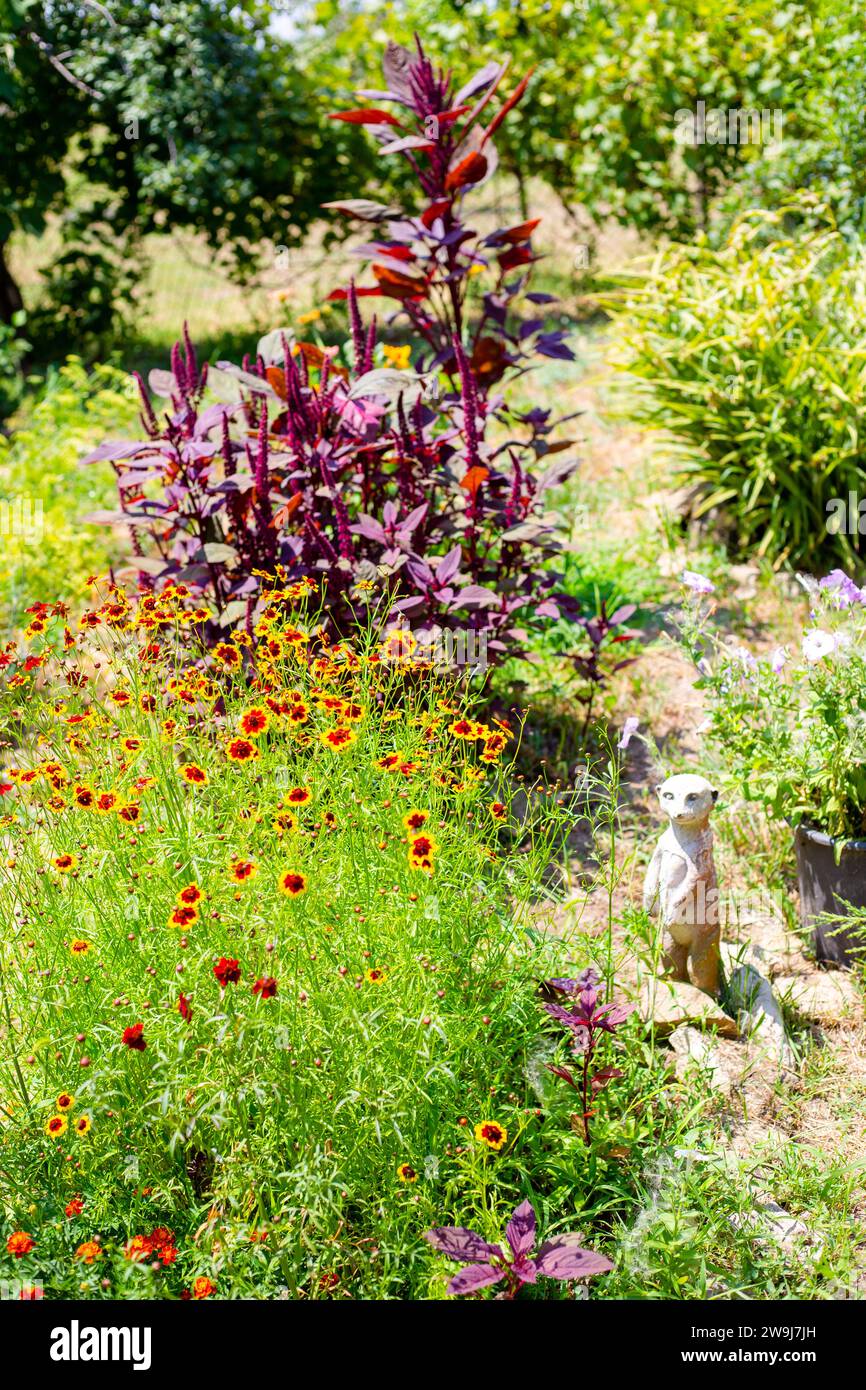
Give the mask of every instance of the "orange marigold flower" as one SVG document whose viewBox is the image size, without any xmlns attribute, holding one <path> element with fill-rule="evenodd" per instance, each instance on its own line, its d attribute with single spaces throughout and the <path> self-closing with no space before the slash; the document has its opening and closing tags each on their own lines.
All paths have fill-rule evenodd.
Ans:
<svg viewBox="0 0 866 1390">
<path fill-rule="evenodd" d="M 230 742 L 227 748 L 227 755 L 232 761 L 243 762 L 259 759 L 259 751 L 253 743 L 244 738 L 236 738 Z"/>
<path fill-rule="evenodd" d="M 72 1218 L 82 1213 L 84 1204 L 81 1198 L 76 1196 L 65 1206 L 65 1214 L 67 1218 Z"/>
<path fill-rule="evenodd" d="M 196 1299 L 204 1299 L 216 1292 L 216 1284 L 207 1277 L 200 1276 L 195 1279 L 192 1289 L 192 1296 Z"/>
<path fill-rule="evenodd" d="M 261 707 L 255 707 L 244 712 L 239 718 L 239 728 L 242 734 L 250 738 L 255 738 L 267 730 L 270 721 L 267 710 Z"/>
<path fill-rule="evenodd" d="M 134 1260 L 142 1260 L 152 1255 L 153 1251 L 152 1243 L 148 1237 L 141 1235 L 137 1235 L 132 1237 L 125 1248 L 125 1254 L 127 1259 Z"/>
<path fill-rule="evenodd" d="M 76 1251 L 76 1258 L 80 1259 L 86 1264 L 91 1265 L 102 1256 L 103 1252 L 97 1240 L 91 1240 L 81 1244 Z"/>
<path fill-rule="evenodd" d="M 17 1231 L 9 1235 L 7 1239 L 6 1245 L 8 1253 L 16 1258 L 20 1258 L 26 1255 L 35 1247 L 35 1241 L 31 1235 L 24 1231 Z"/>
<path fill-rule="evenodd" d="M 250 861 L 237 861 L 229 867 L 229 872 L 232 878 L 238 883 L 242 883 L 251 880 L 257 875 L 258 871 L 257 865 Z"/>
<path fill-rule="evenodd" d="M 296 871 L 288 870 L 281 874 L 278 885 L 281 892 L 287 896 L 296 897 L 306 892 L 308 884 L 304 874 Z"/>
<path fill-rule="evenodd" d="M 179 774 L 189 785 L 205 785 L 208 781 L 207 773 L 199 766 L 195 764 L 186 764 L 179 768 Z"/>
</svg>

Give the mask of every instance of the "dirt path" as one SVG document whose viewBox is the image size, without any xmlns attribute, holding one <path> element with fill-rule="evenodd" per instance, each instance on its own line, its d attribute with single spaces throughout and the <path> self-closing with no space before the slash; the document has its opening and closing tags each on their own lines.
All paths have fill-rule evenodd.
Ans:
<svg viewBox="0 0 866 1390">
<path fill-rule="evenodd" d="M 854 1289 L 866 1292 L 866 1034 L 859 981 L 848 973 L 818 971 L 802 933 L 787 931 L 776 911 L 738 929 L 729 924 L 722 936 L 756 941 L 764 950 L 776 993 L 799 1002 L 786 1009 L 786 1019 L 801 1056 L 795 1073 L 780 1074 L 776 1062 L 748 1041 L 715 1038 L 712 1042 L 714 1057 L 730 1081 L 715 1112 L 716 1138 L 747 1164 L 760 1191 L 771 1196 L 791 1163 L 847 1165 L 851 1173 L 854 1217 L 861 1227 L 858 1261 L 865 1268 Z M 674 647 L 653 641 L 639 663 L 618 677 L 613 723 L 620 726 L 628 714 L 638 714 L 642 728 L 650 730 L 662 759 L 662 767 L 644 745 L 632 742 L 624 762 L 622 795 L 623 831 L 616 857 L 621 876 L 612 893 L 615 922 L 640 902 L 645 861 L 660 827 L 652 785 L 669 771 L 693 770 L 713 775 L 711 756 L 700 735 L 704 712 L 691 665 Z M 583 409 L 584 445 L 580 478 L 589 495 L 628 498 L 629 507 L 616 517 L 616 531 L 627 572 L 629 552 L 656 555 L 660 573 L 675 576 L 686 564 L 685 539 L 680 554 L 671 551 L 664 520 L 676 511 L 677 493 L 665 483 L 664 470 L 648 439 L 633 429 L 610 424 L 604 415 L 608 382 L 602 345 L 592 385 L 583 380 L 569 393 L 567 407 Z M 764 888 L 788 899 L 790 925 L 798 922 L 795 884 L 760 871 L 769 863 L 779 864 L 778 831 L 762 827 L 750 842 L 750 820 L 737 824 L 745 809 L 733 806 L 719 813 L 716 829 L 716 857 L 720 883 L 738 895 Z M 750 565 L 728 567 L 732 610 L 723 617 L 733 632 L 756 649 L 773 645 L 792 630 L 791 580 L 768 580 Z M 570 868 L 573 898 L 557 917 L 560 931 L 602 936 L 608 928 L 608 887 L 591 881 L 598 868 L 590 838 L 575 835 Z M 613 933 L 621 965 L 619 979 L 626 988 L 635 981 L 634 952 L 625 930 L 619 925 Z"/>
</svg>

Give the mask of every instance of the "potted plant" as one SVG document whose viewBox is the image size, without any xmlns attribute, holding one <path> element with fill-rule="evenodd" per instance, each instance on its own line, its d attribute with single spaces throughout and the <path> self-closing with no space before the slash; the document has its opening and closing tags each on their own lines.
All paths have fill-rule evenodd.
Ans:
<svg viewBox="0 0 866 1390">
<path fill-rule="evenodd" d="M 820 580 L 799 577 L 811 602 L 809 620 L 796 641 L 759 656 L 712 631 L 713 584 L 688 570 L 682 578 L 690 594 L 681 625 L 681 635 L 699 669 L 698 688 L 704 689 L 713 742 L 718 746 L 736 787 L 747 800 L 761 803 L 769 817 L 787 822 L 794 830 L 802 923 L 814 931 L 818 960 L 851 965 L 856 928 L 827 924 L 824 914 L 845 918 L 846 906 L 866 907 L 866 593 L 839 569 Z"/>
</svg>

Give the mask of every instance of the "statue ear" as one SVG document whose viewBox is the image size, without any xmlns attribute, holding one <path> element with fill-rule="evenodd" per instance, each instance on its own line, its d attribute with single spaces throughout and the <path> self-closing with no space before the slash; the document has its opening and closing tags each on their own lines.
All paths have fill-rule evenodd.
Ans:
<svg viewBox="0 0 866 1390">
<path fill-rule="evenodd" d="M 718 797 L 719 793 L 718 794 L 718 789 L 712 788 L 711 790 L 712 800 L 714 804 L 717 802 Z"/>
</svg>

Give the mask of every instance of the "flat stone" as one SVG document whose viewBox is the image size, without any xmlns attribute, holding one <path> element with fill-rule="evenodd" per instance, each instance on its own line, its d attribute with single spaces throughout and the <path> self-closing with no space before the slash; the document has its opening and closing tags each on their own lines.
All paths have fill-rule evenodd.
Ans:
<svg viewBox="0 0 866 1390">
<path fill-rule="evenodd" d="M 736 1021 L 724 1012 L 716 1000 L 690 984 L 662 978 L 646 980 L 641 990 L 639 1004 L 640 1016 L 662 1036 L 666 1036 L 682 1025 L 717 1031 L 722 1037 L 735 1038 L 739 1035 Z"/>
<path fill-rule="evenodd" d="M 764 961 L 765 973 L 772 977 L 778 974 L 790 974 L 795 970 L 801 955 L 800 941 L 796 933 L 789 931 L 786 920 L 780 910 L 771 908 L 752 909 L 747 899 L 742 905 L 734 901 L 735 912 L 728 911 L 727 923 L 729 931 L 741 941 L 745 941 L 759 950 Z"/>
<path fill-rule="evenodd" d="M 858 1019 L 863 1013 L 863 1000 L 852 975 L 844 971 L 815 971 L 805 975 L 778 977 L 774 982 L 775 990 L 783 1002 L 793 1007 L 800 1013 L 827 1027 Z"/>
<path fill-rule="evenodd" d="M 732 1089 L 732 1079 L 722 1062 L 716 1049 L 703 1033 L 688 1025 L 681 1025 L 670 1034 L 668 1041 L 676 1055 L 675 1073 L 679 1081 L 685 1081 L 688 1075 L 696 1070 L 705 1075 L 710 1086 L 726 1096 Z"/>
</svg>

